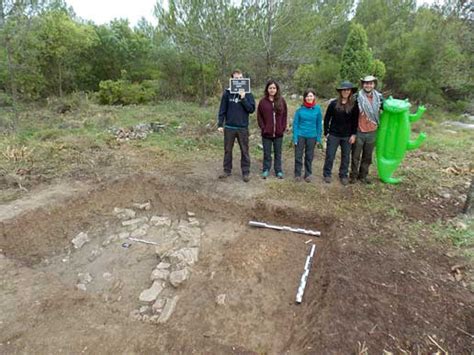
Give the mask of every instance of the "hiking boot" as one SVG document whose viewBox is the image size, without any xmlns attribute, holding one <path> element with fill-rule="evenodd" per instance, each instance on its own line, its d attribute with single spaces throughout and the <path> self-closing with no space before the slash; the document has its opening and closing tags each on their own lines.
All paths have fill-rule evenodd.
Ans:
<svg viewBox="0 0 474 355">
<path fill-rule="evenodd" d="M 363 178 L 360 179 L 360 180 L 363 184 L 370 185 L 372 184 L 372 182 L 369 178 L 365 177 Z"/>
<path fill-rule="evenodd" d="M 302 181 L 302 177 L 300 176 L 295 176 L 294 180 L 296 181 L 294 182 L 301 182 Z"/>
<path fill-rule="evenodd" d="M 331 183 L 331 178 L 330 176 L 326 176 L 324 177 L 323 178 L 324 182 L 328 184 Z"/>
<path fill-rule="evenodd" d="M 284 177 L 284 176 L 282 172 L 278 172 L 276 175 L 277 178 L 279 179 L 283 179 Z"/>
<path fill-rule="evenodd" d="M 225 172 L 218 176 L 219 179 L 225 179 L 231 176 L 231 173 Z"/>
<path fill-rule="evenodd" d="M 269 172 L 270 171 L 266 170 L 264 171 L 263 171 L 262 175 L 261 175 L 263 179 L 265 179 L 269 176 Z"/>
<path fill-rule="evenodd" d="M 352 176 L 351 176 L 349 180 L 350 185 L 351 184 L 355 184 L 357 182 L 357 178 Z"/>
<path fill-rule="evenodd" d="M 313 178 L 312 175 L 310 175 L 304 178 L 304 180 L 308 183 L 312 182 Z"/>
<path fill-rule="evenodd" d="M 246 183 L 250 181 L 250 177 L 249 174 L 245 174 L 247 175 L 243 175 L 243 181 L 246 182 Z"/>
<path fill-rule="evenodd" d="M 349 184 L 349 179 L 346 177 L 344 177 L 340 179 L 341 184 L 345 186 Z"/>
</svg>

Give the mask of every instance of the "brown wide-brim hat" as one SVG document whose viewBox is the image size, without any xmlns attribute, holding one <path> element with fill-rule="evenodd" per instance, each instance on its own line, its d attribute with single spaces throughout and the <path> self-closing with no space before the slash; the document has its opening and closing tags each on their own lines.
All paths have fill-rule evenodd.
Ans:
<svg viewBox="0 0 474 355">
<path fill-rule="evenodd" d="M 342 81 L 336 89 L 338 91 L 350 89 L 351 90 L 354 92 L 357 90 L 357 86 L 356 88 L 351 82 L 346 80 L 347 81 Z"/>
<path fill-rule="evenodd" d="M 365 76 L 365 77 L 360 79 L 362 85 L 365 82 L 374 82 L 376 86 L 378 81 L 378 80 L 375 76 L 371 75 L 367 75 L 369 76 Z"/>
</svg>

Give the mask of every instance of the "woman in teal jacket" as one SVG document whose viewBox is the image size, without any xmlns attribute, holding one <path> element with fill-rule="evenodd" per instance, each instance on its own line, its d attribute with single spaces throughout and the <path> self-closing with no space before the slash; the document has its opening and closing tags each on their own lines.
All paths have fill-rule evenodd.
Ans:
<svg viewBox="0 0 474 355">
<path fill-rule="evenodd" d="M 301 177 L 303 161 L 303 152 L 304 154 L 304 163 L 305 169 L 304 178 L 306 182 L 312 182 L 312 163 L 314 155 L 314 150 L 316 143 L 321 144 L 322 134 L 322 115 L 320 105 L 316 105 L 316 97 L 314 89 L 308 89 L 304 92 L 303 99 L 303 103 L 301 106 L 295 113 L 293 121 L 293 141 L 295 145 L 295 181 L 301 181 L 302 177 Z"/>
</svg>

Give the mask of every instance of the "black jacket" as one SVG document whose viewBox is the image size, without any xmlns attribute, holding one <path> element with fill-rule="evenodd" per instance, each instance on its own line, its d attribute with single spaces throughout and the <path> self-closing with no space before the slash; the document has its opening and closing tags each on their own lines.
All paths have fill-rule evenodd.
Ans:
<svg viewBox="0 0 474 355">
<path fill-rule="evenodd" d="M 330 134 L 337 137 L 349 137 L 357 133 L 359 110 L 357 102 L 355 102 L 352 110 L 348 114 L 344 111 L 340 111 L 336 109 L 337 99 L 331 101 L 326 110 L 324 121 L 324 135 L 326 136 Z"/>
<path fill-rule="evenodd" d="M 228 88 L 226 89 L 222 96 L 218 116 L 218 127 L 228 126 L 242 128 L 247 128 L 249 124 L 249 115 L 255 111 L 255 101 L 253 96 L 250 92 L 246 94 L 242 101 L 239 94 L 231 94 Z"/>
</svg>

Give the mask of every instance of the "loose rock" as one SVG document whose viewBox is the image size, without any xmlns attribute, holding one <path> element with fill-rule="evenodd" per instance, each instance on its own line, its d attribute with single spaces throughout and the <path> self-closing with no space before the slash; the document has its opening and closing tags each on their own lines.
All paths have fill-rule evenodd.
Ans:
<svg viewBox="0 0 474 355">
<path fill-rule="evenodd" d="M 155 253 L 161 258 L 162 258 L 168 253 L 173 250 L 173 249 L 175 245 L 175 239 L 171 239 L 161 243 L 157 246 L 155 248 Z"/>
<path fill-rule="evenodd" d="M 166 269 L 170 268 L 171 264 L 163 262 L 161 262 L 157 265 L 156 269 Z"/>
<path fill-rule="evenodd" d="M 130 236 L 134 238 L 140 238 L 146 235 L 149 228 L 149 226 L 148 224 L 144 224 L 144 225 L 137 229 L 131 232 Z"/>
<path fill-rule="evenodd" d="M 79 273 L 78 276 L 78 280 L 80 284 L 84 284 L 84 285 L 89 283 L 92 282 L 93 279 L 91 274 L 89 273 Z"/>
<path fill-rule="evenodd" d="M 135 218 L 136 214 L 136 212 L 130 209 L 122 208 L 116 208 L 118 207 L 114 208 L 114 213 L 119 219 L 126 220 L 130 219 Z"/>
<path fill-rule="evenodd" d="M 87 233 L 81 232 L 76 237 L 72 239 L 72 243 L 73 243 L 75 249 L 79 249 L 86 243 L 90 241 L 88 236 Z"/>
<path fill-rule="evenodd" d="M 173 252 L 168 256 L 171 263 L 173 264 L 177 264 L 184 263 L 188 265 L 192 265 L 196 262 L 198 261 L 199 248 L 193 248 L 195 247 L 191 248 L 183 248 L 174 252 Z"/>
<path fill-rule="evenodd" d="M 167 299 L 165 306 L 162 311 L 160 316 L 158 320 L 159 323 L 164 323 L 168 321 L 174 311 L 179 298 L 178 296 L 174 296 L 173 298 L 169 299 Z"/>
<path fill-rule="evenodd" d="M 155 301 L 158 296 L 163 290 L 164 288 L 161 281 L 154 281 L 152 286 L 148 289 L 145 290 L 140 294 L 139 299 L 141 302 L 145 302 L 150 303 Z"/>
<path fill-rule="evenodd" d="M 76 285 L 76 288 L 82 291 L 87 291 L 86 285 L 85 285 L 81 283 L 80 283 Z"/>
<path fill-rule="evenodd" d="M 136 218 L 129 220 L 124 221 L 122 222 L 122 226 L 131 226 L 136 225 L 143 224 L 148 222 L 148 218 L 146 217 L 139 217 L 141 218 Z"/>
<path fill-rule="evenodd" d="M 169 271 L 165 269 L 154 269 L 150 277 L 152 281 L 157 280 L 162 280 L 166 281 L 167 280 L 169 275 L 170 275 L 170 271 Z"/>
<path fill-rule="evenodd" d="M 166 226 L 170 227 L 171 225 L 171 220 L 169 217 L 163 216 L 152 216 L 149 223 L 155 226 Z"/>
<path fill-rule="evenodd" d="M 225 294 L 219 294 L 216 298 L 216 303 L 219 305 L 223 305 L 225 304 L 225 300 L 226 296 Z"/>
<path fill-rule="evenodd" d="M 88 257 L 88 261 L 91 262 L 95 261 L 102 253 L 102 250 L 98 249 L 93 249 L 95 250 L 92 250 L 90 255 Z"/>
<path fill-rule="evenodd" d="M 184 269 L 171 272 L 169 276 L 169 280 L 171 284 L 175 287 L 178 287 L 190 277 L 190 272 L 188 268 L 184 268 Z"/>
<path fill-rule="evenodd" d="M 133 208 L 140 210 L 146 210 L 146 211 L 151 209 L 151 204 L 150 202 L 146 202 L 146 203 L 139 204 L 141 203 L 135 203 L 133 204 Z"/>
<path fill-rule="evenodd" d="M 155 313 L 161 313 L 166 303 L 166 299 L 164 298 L 158 298 L 155 302 L 152 307 L 152 311 Z"/>
</svg>

